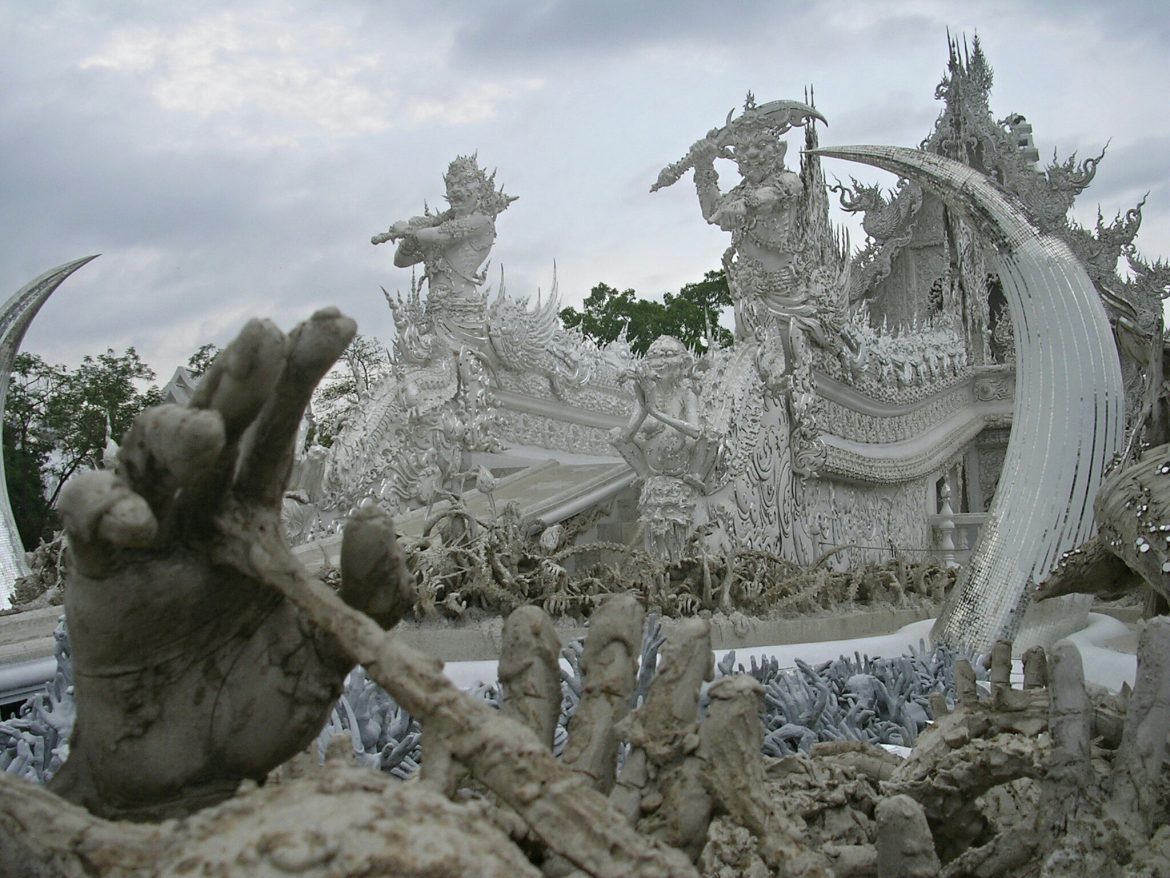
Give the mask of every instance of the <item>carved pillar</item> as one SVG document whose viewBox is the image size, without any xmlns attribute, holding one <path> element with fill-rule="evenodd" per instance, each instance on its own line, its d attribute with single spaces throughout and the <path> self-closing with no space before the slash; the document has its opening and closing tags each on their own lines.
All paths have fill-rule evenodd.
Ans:
<svg viewBox="0 0 1170 878">
<path fill-rule="evenodd" d="M 942 564 L 949 569 L 953 569 L 959 566 L 956 557 L 956 548 L 954 538 L 955 528 L 954 513 L 950 499 L 952 492 L 949 475 L 943 479 L 940 491 L 940 498 L 941 502 L 939 511 L 940 521 L 937 527 L 939 534 L 939 547 Z"/>
</svg>

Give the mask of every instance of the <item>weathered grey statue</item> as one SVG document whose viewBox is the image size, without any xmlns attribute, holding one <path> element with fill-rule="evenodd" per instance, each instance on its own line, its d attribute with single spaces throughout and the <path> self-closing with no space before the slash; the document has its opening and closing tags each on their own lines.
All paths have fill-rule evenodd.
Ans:
<svg viewBox="0 0 1170 878">
<path fill-rule="evenodd" d="M 270 582 L 291 564 L 279 520 L 280 502 L 291 465 L 295 432 L 312 389 L 353 337 L 355 324 L 334 310 L 321 310 L 287 337 L 269 321 L 252 321 L 211 367 L 188 408 L 168 404 L 141 414 L 121 446 L 118 474 L 96 470 L 71 481 L 60 503 L 76 572 L 65 594 L 73 646 L 78 717 L 69 760 L 51 782 L 53 791 L 104 816 L 149 819 L 183 813 L 230 796 L 243 779 L 262 781 L 270 770 L 304 748 L 316 736 L 353 661 L 334 635 L 320 630 Z M 412 603 L 413 591 L 388 518 L 371 511 L 352 519 L 347 528 L 341 599 L 390 627 Z"/>
</svg>

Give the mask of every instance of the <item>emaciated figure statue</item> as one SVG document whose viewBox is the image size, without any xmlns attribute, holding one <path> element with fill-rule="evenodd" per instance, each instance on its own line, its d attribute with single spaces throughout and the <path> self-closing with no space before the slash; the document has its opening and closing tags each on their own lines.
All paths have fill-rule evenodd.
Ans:
<svg viewBox="0 0 1170 878">
<path fill-rule="evenodd" d="M 480 289 L 486 278 L 482 270 L 496 237 L 495 218 L 516 199 L 494 188 L 494 173 L 489 176 L 478 166 L 476 155 L 458 157 L 451 162 L 444 178 L 449 209 L 436 214 L 430 212 L 394 223 L 387 232 L 372 236 L 371 243 L 399 242 L 393 262 L 400 268 L 423 263 L 428 289 L 427 314 L 437 335 L 455 352 L 470 338 L 481 338 L 485 321 L 485 304 Z"/>
<path fill-rule="evenodd" d="M 626 427 L 615 431 L 614 445 L 641 478 L 640 517 L 648 528 L 646 539 L 648 551 L 673 562 L 681 558 L 688 536 L 694 529 L 699 497 L 706 493 L 704 479 L 716 462 L 717 444 L 701 429 L 699 403 L 693 380 L 693 357 L 680 340 L 670 336 L 661 336 L 653 342 L 637 369 L 625 374 L 634 384 L 636 408 Z"/>
</svg>

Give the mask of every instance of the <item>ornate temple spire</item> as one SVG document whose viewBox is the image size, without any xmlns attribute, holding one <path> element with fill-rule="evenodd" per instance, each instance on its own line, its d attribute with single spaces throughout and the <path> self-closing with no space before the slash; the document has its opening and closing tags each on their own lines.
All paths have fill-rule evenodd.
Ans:
<svg viewBox="0 0 1170 878">
<path fill-rule="evenodd" d="M 948 33 L 948 59 L 947 70 L 935 91 L 935 97 L 945 103 L 932 133 L 923 144 L 923 148 L 962 162 L 991 175 L 994 162 L 994 138 L 997 128 L 988 108 L 993 75 L 976 35 L 969 48 L 965 36 L 961 42 Z"/>
</svg>

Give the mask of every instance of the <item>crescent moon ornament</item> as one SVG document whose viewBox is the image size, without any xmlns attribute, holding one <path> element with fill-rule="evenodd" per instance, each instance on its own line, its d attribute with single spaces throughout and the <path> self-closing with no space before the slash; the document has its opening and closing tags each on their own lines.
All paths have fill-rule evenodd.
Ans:
<svg viewBox="0 0 1170 878">
<path fill-rule="evenodd" d="M 1018 204 L 983 174 L 959 162 L 918 150 L 884 146 L 849 146 L 811 150 L 814 154 L 874 165 L 933 189 L 951 208 L 963 214 L 995 244 L 998 268 L 1015 335 L 1017 384 L 1012 429 L 999 484 L 976 546 L 932 630 L 932 640 L 966 652 L 987 653 L 996 640 L 1015 637 L 1030 597 L 1030 587 L 1047 576 L 1062 553 L 1084 543 L 1094 532 L 1093 507 L 1105 467 L 1124 443 L 1124 392 L 1116 347 L 1099 294 L 1081 264 L 1064 242 L 1035 230 Z"/>
<path fill-rule="evenodd" d="M 70 262 L 51 270 L 30 282 L 13 295 L 0 310 L 0 424 L 3 420 L 11 373 L 24 336 L 31 322 L 50 295 L 75 271 L 98 256 L 93 255 Z M 25 560 L 25 550 L 16 525 L 9 499 L 2 456 L 0 454 L 0 609 L 8 608 L 16 579 L 31 572 Z"/>
</svg>

